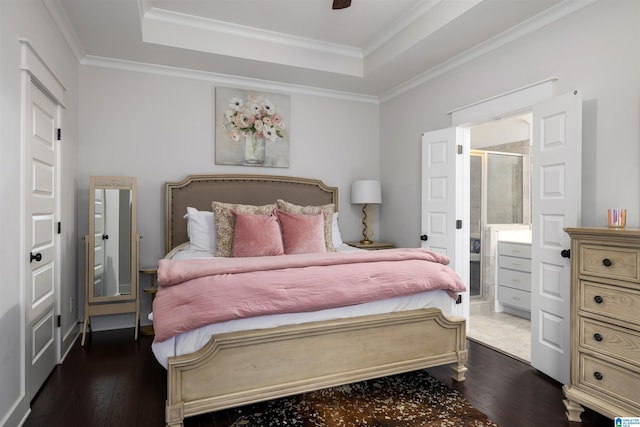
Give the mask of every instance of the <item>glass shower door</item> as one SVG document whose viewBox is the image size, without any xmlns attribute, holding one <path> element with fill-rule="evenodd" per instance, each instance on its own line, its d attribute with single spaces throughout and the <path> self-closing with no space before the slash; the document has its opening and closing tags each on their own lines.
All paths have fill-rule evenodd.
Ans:
<svg viewBox="0 0 640 427">
<path fill-rule="evenodd" d="M 523 159 L 522 155 L 506 154 L 490 152 L 487 156 L 487 215 L 486 224 L 523 224 Z"/>
<path fill-rule="evenodd" d="M 477 298 L 482 296 L 481 245 L 482 243 L 481 239 L 483 228 L 482 224 L 483 210 L 483 154 L 472 151 L 470 157 L 470 297 Z"/>
</svg>

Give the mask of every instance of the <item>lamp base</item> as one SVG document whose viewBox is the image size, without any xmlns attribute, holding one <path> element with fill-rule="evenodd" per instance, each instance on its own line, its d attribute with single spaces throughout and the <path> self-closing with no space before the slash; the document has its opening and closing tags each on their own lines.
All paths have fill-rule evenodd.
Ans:
<svg viewBox="0 0 640 427">
<path fill-rule="evenodd" d="M 370 239 L 371 234 L 371 230 L 369 228 L 369 204 L 364 204 L 362 209 L 363 217 L 362 222 L 363 226 L 363 230 L 362 234 L 363 238 L 360 242 L 360 244 L 366 245 L 374 243 Z"/>
</svg>

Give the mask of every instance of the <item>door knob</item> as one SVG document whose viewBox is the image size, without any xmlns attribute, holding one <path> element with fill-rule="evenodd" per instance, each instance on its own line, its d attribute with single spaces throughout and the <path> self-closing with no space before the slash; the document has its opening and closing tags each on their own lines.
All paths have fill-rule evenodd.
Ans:
<svg viewBox="0 0 640 427">
<path fill-rule="evenodd" d="M 41 261 L 42 259 L 42 254 L 40 253 L 35 254 L 35 256 L 31 251 L 30 256 L 30 262 L 31 264 L 34 260 L 37 262 Z"/>
<path fill-rule="evenodd" d="M 426 241 L 428 240 L 428 236 L 425 234 L 424 234 L 420 236 L 420 240 L 422 241 Z"/>
<path fill-rule="evenodd" d="M 105 240 L 109 239 L 109 235 L 107 234 L 103 234 L 102 237 L 103 240 Z"/>
<path fill-rule="evenodd" d="M 570 258 L 570 249 L 565 249 L 561 251 L 561 256 L 564 258 Z"/>
</svg>

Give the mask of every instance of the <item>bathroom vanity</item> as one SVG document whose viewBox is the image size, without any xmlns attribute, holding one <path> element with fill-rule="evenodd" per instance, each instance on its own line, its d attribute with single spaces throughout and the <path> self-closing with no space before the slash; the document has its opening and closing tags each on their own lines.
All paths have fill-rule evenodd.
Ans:
<svg viewBox="0 0 640 427">
<path fill-rule="evenodd" d="M 511 314 L 530 319 L 531 307 L 531 246 L 530 239 L 522 238 L 506 238 L 498 241 L 497 248 L 498 254 L 497 299 L 503 306 L 504 311 Z"/>
</svg>

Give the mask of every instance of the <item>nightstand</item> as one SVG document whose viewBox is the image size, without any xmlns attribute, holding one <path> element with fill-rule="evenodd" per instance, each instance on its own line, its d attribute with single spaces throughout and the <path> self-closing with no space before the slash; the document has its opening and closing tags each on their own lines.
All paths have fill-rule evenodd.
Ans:
<svg viewBox="0 0 640 427">
<path fill-rule="evenodd" d="M 357 241 L 355 242 L 345 242 L 349 245 L 357 248 L 369 250 L 375 250 L 388 249 L 395 248 L 395 244 L 386 242 L 373 242 L 369 244 L 364 244 Z"/>
<path fill-rule="evenodd" d="M 153 267 L 149 268 L 143 268 L 139 270 L 140 274 L 144 275 L 149 276 L 150 287 L 144 288 L 143 292 L 151 295 L 152 303 L 157 291 L 156 281 L 157 273 L 157 268 Z M 153 336 L 154 334 L 153 325 L 148 325 L 140 327 L 141 334 L 148 336 Z"/>
</svg>

